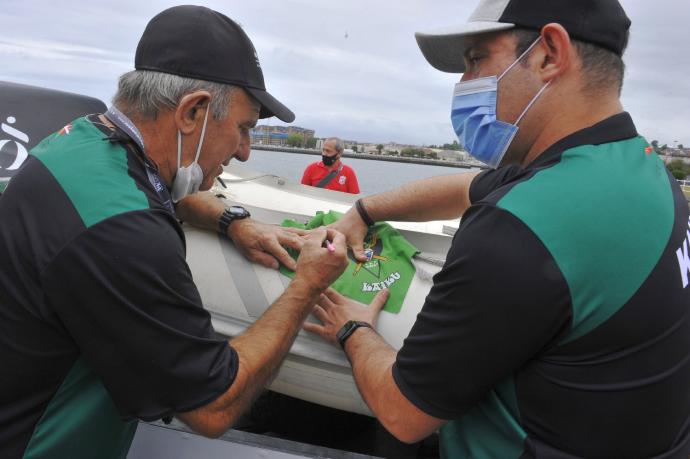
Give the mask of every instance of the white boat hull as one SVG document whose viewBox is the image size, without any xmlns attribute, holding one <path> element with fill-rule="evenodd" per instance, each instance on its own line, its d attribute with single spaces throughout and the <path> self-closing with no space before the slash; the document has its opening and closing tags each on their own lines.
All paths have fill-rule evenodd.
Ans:
<svg viewBox="0 0 690 459">
<path fill-rule="evenodd" d="M 249 262 L 238 252 L 230 241 L 218 234 L 185 226 L 187 245 L 187 259 L 205 307 L 211 313 L 213 324 L 217 332 L 230 338 L 241 333 L 263 313 L 279 296 L 291 280 L 279 272 Z M 270 390 L 341 410 L 371 415 L 356 388 L 349 363 L 340 349 L 327 343 L 317 336 L 301 330 Z M 424 253 L 422 259 L 414 259 L 418 272 L 411 284 L 401 310 L 396 314 L 382 312 L 377 327 L 379 333 L 396 349 L 400 348 L 411 328 L 431 286 L 431 275 L 438 271 L 450 243 L 450 237 L 402 229 L 403 234 Z M 293 207 L 300 206 L 303 213 L 297 214 L 253 206 L 239 198 L 244 181 L 230 186 L 234 202 L 245 204 L 255 218 L 261 221 L 279 224 L 288 217 L 306 222 L 318 210 L 332 210 L 337 203 L 347 208 L 340 193 L 334 193 L 336 200 L 332 199 L 331 193 L 307 188 L 307 196 L 299 194 L 299 185 L 292 184 L 293 189 L 282 191 L 270 183 L 262 185 L 252 184 L 251 196 L 272 196 L 274 205 L 289 207 L 280 203 L 279 195 L 287 193 Z M 319 194 L 314 191 L 323 193 L 323 198 L 318 200 Z"/>
</svg>

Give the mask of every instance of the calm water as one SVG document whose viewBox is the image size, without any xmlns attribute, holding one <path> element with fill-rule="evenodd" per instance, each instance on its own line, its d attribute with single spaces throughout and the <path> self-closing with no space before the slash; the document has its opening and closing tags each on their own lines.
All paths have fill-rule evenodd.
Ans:
<svg viewBox="0 0 690 459">
<path fill-rule="evenodd" d="M 423 178 L 444 175 L 449 175 L 466 172 L 467 169 L 454 168 L 431 165 L 424 165 L 368 160 L 353 158 L 344 158 L 343 162 L 353 168 L 357 176 L 361 193 L 368 195 L 390 190 L 408 182 Z M 320 156 L 259 150 L 252 150 L 250 158 L 245 164 L 250 168 L 255 170 L 278 175 L 299 182 L 306 167 L 311 163 L 320 160 Z"/>
</svg>

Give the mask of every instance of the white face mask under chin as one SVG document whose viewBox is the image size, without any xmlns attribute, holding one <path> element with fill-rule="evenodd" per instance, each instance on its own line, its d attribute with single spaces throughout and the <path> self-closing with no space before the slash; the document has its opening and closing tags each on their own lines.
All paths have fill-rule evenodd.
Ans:
<svg viewBox="0 0 690 459">
<path fill-rule="evenodd" d="M 211 106 L 207 107 L 195 159 L 189 166 L 181 167 L 181 151 L 182 149 L 181 132 L 177 130 L 177 172 L 173 180 L 171 191 L 171 195 L 172 201 L 176 203 L 185 197 L 198 191 L 203 179 L 203 173 L 201 168 L 198 163 L 199 158 L 204 139 L 208 116 L 208 114 Z"/>
</svg>

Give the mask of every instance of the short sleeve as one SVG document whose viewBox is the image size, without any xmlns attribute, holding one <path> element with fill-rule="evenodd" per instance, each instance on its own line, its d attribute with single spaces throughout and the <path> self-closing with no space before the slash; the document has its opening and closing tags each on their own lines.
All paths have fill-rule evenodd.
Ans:
<svg viewBox="0 0 690 459">
<path fill-rule="evenodd" d="M 475 206 L 465 215 L 449 252 L 445 266 L 434 278 L 434 284 L 417 319 L 394 364 L 393 376 L 402 393 L 416 406 L 430 415 L 444 419 L 457 419 L 498 383 L 519 369 L 568 329 L 571 316 L 569 290 L 556 263 L 538 239 L 522 222 L 506 211 L 489 206 Z"/>
<path fill-rule="evenodd" d="M 186 262 L 184 244 L 179 226 L 167 212 L 146 210 L 118 215 L 94 225 L 65 247 L 42 274 L 45 290 L 53 293 L 47 299 L 92 370 L 100 377 L 123 418 L 137 418 L 151 420 L 194 409 L 213 401 L 227 390 L 235 378 L 238 362 L 236 353 L 225 340 L 216 337 L 207 311 L 203 309 L 199 295 Z"/>
<path fill-rule="evenodd" d="M 346 165 L 346 169 L 348 177 L 347 180 L 348 192 L 354 194 L 359 194 L 360 190 L 357 178 L 355 173 L 353 169 Z"/>
</svg>

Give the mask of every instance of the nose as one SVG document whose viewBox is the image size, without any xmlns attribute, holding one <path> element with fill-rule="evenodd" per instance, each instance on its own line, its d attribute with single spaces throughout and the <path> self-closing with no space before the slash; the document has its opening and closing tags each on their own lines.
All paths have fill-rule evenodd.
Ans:
<svg viewBox="0 0 690 459">
<path fill-rule="evenodd" d="M 249 159 L 250 151 L 250 138 L 249 133 L 243 133 L 241 136 L 239 145 L 235 157 L 238 161 L 245 162 Z"/>
</svg>

